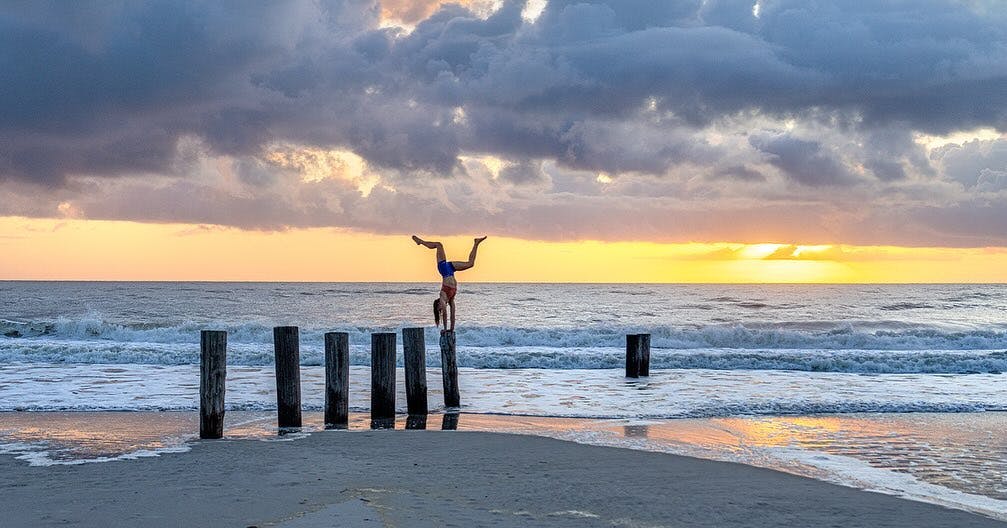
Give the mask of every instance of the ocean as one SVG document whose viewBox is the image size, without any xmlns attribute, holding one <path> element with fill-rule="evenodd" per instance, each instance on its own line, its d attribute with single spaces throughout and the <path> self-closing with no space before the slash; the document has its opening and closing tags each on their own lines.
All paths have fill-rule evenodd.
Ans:
<svg viewBox="0 0 1007 528">
<path fill-rule="evenodd" d="M 605 427 L 579 426 L 573 439 L 741 461 L 863 487 L 900 482 L 894 475 L 924 486 L 923 499 L 948 504 L 944 492 L 976 498 L 951 503 L 1007 517 L 1007 467 L 1003 460 L 1007 381 L 1007 285 L 640 285 L 612 284 L 462 284 L 458 292 L 458 354 L 463 411 L 468 414 L 591 420 Z M 193 411 L 198 409 L 199 330 L 228 330 L 227 409 L 266 418 L 276 405 L 272 363 L 272 326 L 292 324 L 301 328 L 302 396 L 306 412 L 318 412 L 323 406 L 323 333 L 349 331 L 351 348 L 351 411 L 369 410 L 369 333 L 426 325 L 431 410 L 441 410 L 439 355 L 431 305 L 439 286 L 435 283 L 201 283 L 0 282 L 0 337 L 0 376 L 0 411 Z M 652 333 L 651 377 L 632 380 L 622 376 L 626 333 Z M 12 438 L 21 446 L 32 437 L 19 425 L 0 425 L 0 444 Z M 605 435 L 606 428 L 646 427 L 653 433 L 644 446 L 634 434 Z M 400 371 L 398 403 L 404 413 L 405 400 Z M 702 434 L 681 436 L 684 427 Z M 954 442 L 938 445 L 953 432 Z"/>
<path fill-rule="evenodd" d="M 1007 371 L 1007 285 L 693 285 L 463 284 L 458 299 L 458 358 L 467 386 L 465 411 L 553 416 L 674 418 L 766 414 L 1005 410 L 1003 372 Z M 0 282 L 0 333 L 17 337 L 0 337 L 0 410 L 180 410 L 196 408 L 195 382 L 200 329 L 228 330 L 229 404 L 237 410 L 271 409 L 272 326 L 299 325 L 306 384 L 320 383 L 324 332 L 349 331 L 352 365 L 362 368 L 369 364 L 369 333 L 426 325 L 429 368 L 440 366 L 431 305 L 437 291 L 436 284 Z M 622 379 L 625 333 L 652 333 L 652 368 L 661 373 L 641 382 Z M 25 382 L 35 378 L 59 379 L 50 392 Z M 321 391 L 304 390 L 307 406 L 321 405 Z M 366 377 L 354 370 L 355 389 L 366 391 Z"/>
</svg>

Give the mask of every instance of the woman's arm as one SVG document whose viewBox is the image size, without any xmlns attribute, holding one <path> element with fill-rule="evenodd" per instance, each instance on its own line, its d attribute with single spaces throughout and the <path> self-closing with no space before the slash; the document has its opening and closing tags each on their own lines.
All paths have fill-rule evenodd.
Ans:
<svg viewBox="0 0 1007 528">
<path fill-rule="evenodd" d="M 453 299 L 449 302 L 450 310 L 450 330 L 452 333 L 455 329 L 455 303 Z"/>
</svg>

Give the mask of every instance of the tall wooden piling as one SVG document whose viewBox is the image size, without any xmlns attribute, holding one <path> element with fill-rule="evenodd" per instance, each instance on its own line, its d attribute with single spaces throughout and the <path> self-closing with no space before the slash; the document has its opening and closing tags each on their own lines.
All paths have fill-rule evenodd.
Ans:
<svg viewBox="0 0 1007 528">
<path fill-rule="evenodd" d="M 650 356 L 651 350 L 651 334 L 639 334 L 639 345 L 640 349 L 639 362 L 639 376 L 644 377 L 649 377 Z"/>
<path fill-rule="evenodd" d="M 217 439 L 222 437 L 225 411 L 226 351 L 227 341 L 227 332 L 205 330 L 201 332 L 200 393 L 200 438 L 207 439 Z"/>
<path fill-rule="evenodd" d="M 424 415 L 428 413 L 426 372 L 425 361 L 425 330 L 421 328 L 404 328 L 402 332 L 403 338 L 404 368 L 408 415 Z"/>
<path fill-rule="evenodd" d="M 456 409 L 460 407 L 460 398 L 458 382 L 458 373 L 456 355 L 456 339 L 454 331 L 450 331 L 441 334 L 440 343 L 442 366 L 443 388 L 445 407 L 448 409 Z"/>
<path fill-rule="evenodd" d="M 287 427 L 302 427 L 300 395 L 299 351 L 299 328 L 294 326 L 274 327 L 274 351 L 277 400 L 278 426 L 282 428 Z"/>
<path fill-rule="evenodd" d="M 324 420 L 325 428 L 346 428 L 348 424 L 349 365 L 349 334 L 344 332 L 329 332 L 324 335 L 325 357 L 325 397 Z"/>
<path fill-rule="evenodd" d="M 639 334 L 628 334 L 626 337 L 626 357 L 625 376 L 631 378 L 638 378 L 640 374 L 640 358 L 641 348 L 640 343 L 641 339 Z"/>
<path fill-rule="evenodd" d="M 396 333 L 374 333 L 371 337 L 371 422 L 391 419 L 395 418 L 396 352 L 395 347 Z"/>
</svg>

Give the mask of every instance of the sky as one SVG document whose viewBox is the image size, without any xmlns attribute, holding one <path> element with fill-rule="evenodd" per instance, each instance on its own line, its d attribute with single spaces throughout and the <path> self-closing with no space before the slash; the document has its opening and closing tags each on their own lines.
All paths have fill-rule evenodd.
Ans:
<svg viewBox="0 0 1007 528">
<path fill-rule="evenodd" d="M 0 279 L 425 281 L 435 279 L 432 253 L 410 243 L 409 234 L 445 240 L 451 259 L 465 260 L 473 235 L 491 236 L 465 280 L 627 282 L 1007 282 L 1007 12 L 1001 0 L 680 0 L 519 1 L 295 0 L 262 3 L 174 0 L 137 2 L 3 2 L 0 9 Z"/>
</svg>

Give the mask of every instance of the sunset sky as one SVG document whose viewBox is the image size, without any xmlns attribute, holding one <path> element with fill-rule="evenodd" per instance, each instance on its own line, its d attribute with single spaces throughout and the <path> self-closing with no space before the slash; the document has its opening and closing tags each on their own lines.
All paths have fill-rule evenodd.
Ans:
<svg viewBox="0 0 1007 528">
<path fill-rule="evenodd" d="M 431 252 L 411 244 L 410 233 L 446 241 L 450 258 L 464 260 L 474 235 L 490 234 L 477 266 L 461 280 L 631 282 L 1007 282 L 1007 12 L 1001 0 L 926 0 L 867 2 L 859 0 L 495 1 L 312 0 L 263 3 L 176 0 L 163 2 L 7 2 L 0 10 L 0 279 L 421 281 L 437 279 Z"/>
</svg>

